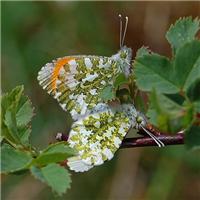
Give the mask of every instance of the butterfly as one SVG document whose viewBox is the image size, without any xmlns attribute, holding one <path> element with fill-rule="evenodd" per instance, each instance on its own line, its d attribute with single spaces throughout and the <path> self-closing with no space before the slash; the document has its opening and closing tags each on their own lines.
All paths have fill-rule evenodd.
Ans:
<svg viewBox="0 0 200 200">
<path fill-rule="evenodd" d="M 38 74 L 38 79 L 39 83 L 50 95 L 54 97 L 65 111 L 69 111 L 74 121 L 69 136 L 68 142 L 70 147 L 75 148 L 78 152 L 77 156 L 72 157 L 68 159 L 68 165 L 70 169 L 79 172 L 87 171 L 88 170 L 95 166 L 103 164 L 105 161 L 113 158 L 114 154 L 119 148 L 123 139 L 131 127 L 138 129 L 142 127 L 144 130 L 147 123 L 145 117 L 136 110 L 133 104 L 125 104 L 113 106 L 103 101 L 102 102 L 101 93 L 104 88 L 109 85 L 113 85 L 117 76 L 122 73 L 127 79 L 131 73 L 130 64 L 131 66 L 132 51 L 131 49 L 123 45 L 128 23 L 128 16 L 126 19 L 124 31 L 122 37 L 122 19 L 120 14 L 120 49 L 117 53 L 110 57 L 101 56 L 83 55 L 68 56 L 56 59 L 42 67 Z M 158 144 L 162 145 L 160 140 L 159 142 L 155 139 Z"/>
</svg>

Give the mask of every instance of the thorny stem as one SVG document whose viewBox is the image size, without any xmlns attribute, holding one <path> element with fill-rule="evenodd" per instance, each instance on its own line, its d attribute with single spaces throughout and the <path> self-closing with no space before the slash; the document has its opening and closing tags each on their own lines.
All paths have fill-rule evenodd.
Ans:
<svg viewBox="0 0 200 200">
<path fill-rule="evenodd" d="M 131 148 L 138 147 L 153 146 L 157 146 L 157 145 L 153 139 L 147 136 L 142 136 L 144 137 L 126 138 L 124 139 L 120 148 Z M 173 145 L 184 144 L 184 134 L 182 133 L 178 133 L 174 135 L 170 135 L 162 133 L 160 133 L 160 134 L 156 136 L 159 140 L 163 142 L 166 146 L 169 145 Z M 56 136 L 56 139 L 60 141 L 66 141 L 68 140 L 68 136 L 64 134 L 60 133 L 59 132 Z M 142 130 L 141 133 L 142 134 L 143 134 Z"/>
</svg>

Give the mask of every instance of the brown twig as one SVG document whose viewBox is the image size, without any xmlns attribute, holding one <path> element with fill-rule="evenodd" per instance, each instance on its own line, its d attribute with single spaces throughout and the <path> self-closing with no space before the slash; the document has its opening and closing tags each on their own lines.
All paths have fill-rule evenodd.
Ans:
<svg viewBox="0 0 200 200">
<path fill-rule="evenodd" d="M 144 137 L 130 138 L 125 138 L 122 143 L 121 148 L 129 148 L 138 147 L 153 146 L 157 146 L 157 145 L 153 139 L 149 137 L 145 136 Z M 166 135 L 162 134 L 156 137 L 166 145 L 173 145 L 184 144 L 184 134 L 182 133 L 177 133 L 179 134 L 171 135 Z"/>
<path fill-rule="evenodd" d="M 143 136 L 145 137 L 127 138 L 125 138 L 122 143 L 121 148 L 129 148 L 138 147 L 153 146 L 157 146 L 157 145 L 153 139 L 147 136 Z M 173 145 L 184 144 L 184 134 L 182 133 L 178 133 L 174 135 L 168 135 L 160 133 L 160 135 L 155 136 L 166 145 Z M 56 139 L 60 141 L 66 141 L 68 140 L 68 136 L 64 134 L 60 133 L 59 132 L 56 136 Z M 142 133 L 143 135 L 143 132 Z"/>
</svg>

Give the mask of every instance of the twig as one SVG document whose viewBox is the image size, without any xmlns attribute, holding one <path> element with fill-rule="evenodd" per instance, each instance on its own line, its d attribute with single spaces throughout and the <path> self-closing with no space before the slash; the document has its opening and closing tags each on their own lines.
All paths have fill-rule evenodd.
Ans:
<svg viewBox="0 0 200 200">
<path fill-rule="evenodd" d="M 129 148 L 138 147 L 153 146 L 157 146 L 157 145 L 153 139 L 149 137 L 145 136 L 144 137 L 130 138 L 125 138 L 122 143 L 121 148 Z M 184 134 L 182 133 L 177 133 L 179 134 L 171 135 L 166 135 L 162 134 L 156 137 L 166 145 L 173 145 L 184 144 Z"/>
<path fill-rule="evenodd" d="M 157 146 L 157 145 L 153 139 L 149 137 L 145 136 L 143 137 L 129 138 L 125 138 L 122 143 L 121 148 L 129 148 L 138 147 L 153 146 Z M 155 136 L 166 145 L 173 145 L 184 144 L 184 134 L 182 133 L 178 133 L 174 135 L 168 135 L 160 133 L 160 135 Z M 68 140 L 68 136 L 62 133 L 59 133 L 56 135 L 56 139 L 60 141 L 66 141 Z M 143 135 L 143 132 L 142 133 Z"/>
</svg>

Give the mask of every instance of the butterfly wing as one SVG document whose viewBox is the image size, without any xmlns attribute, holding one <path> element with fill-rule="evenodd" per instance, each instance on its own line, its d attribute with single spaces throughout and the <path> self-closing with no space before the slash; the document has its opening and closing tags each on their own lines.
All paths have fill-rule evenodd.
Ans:
<svg viewBox="0 0 200 200">
<path fill-rule="evenodd" d="M 94 166 L 100 165 L 104 163 L 104 161 L 109 160 L 113 158 L 114 154 L 119 148 L 124 137 L 127 133 L 131 126 L 130 120 L 124 112 L 120 111 L 115 111 L 110 108 L 106 105 L 105 105 L 103 110 L 99 112 L 86 116 L 86 117 L 75 122 L 74 123 L 70 132 L 68 140 L 70 147 L 74 148 L 78 151 L 78 155 L 74 157 L 68 159 L 68 165 L 70 169 L 79 172 L 87 171 Z"/>
<path fill-rule="evenodd" d="M 101 105 L 100 93 L 104 87 L 108 84 L 113 84 L 113 79 L 121 70 L 116 61 L 108 57 L 88 56 L 67 56 L 48 63 L 39 71 L 38 76 L 38 80 L 40 85 L 50 94 L 56 99 L 64 110 L 69 110 L 71 114 L 73 119 L 76 120 L 82 116 L 90 114 L 93 109 L 97 104 Z"/>
</svg>

